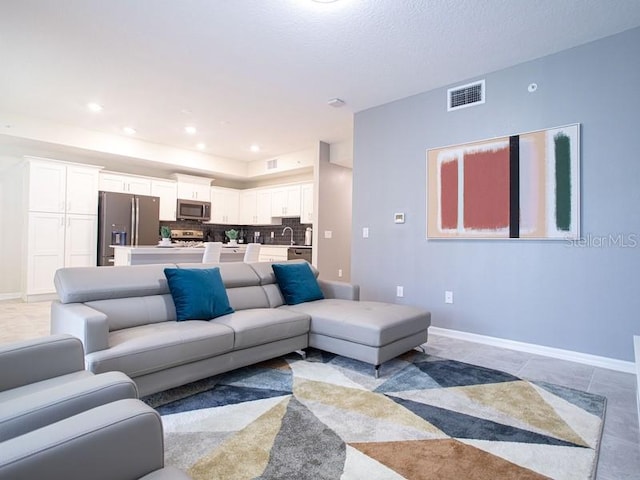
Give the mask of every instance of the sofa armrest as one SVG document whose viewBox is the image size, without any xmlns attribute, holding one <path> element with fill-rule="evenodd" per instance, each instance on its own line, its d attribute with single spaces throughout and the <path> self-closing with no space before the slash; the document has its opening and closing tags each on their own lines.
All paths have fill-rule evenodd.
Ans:
<svg viewBox="0 0 640 480">
<path fill-rule="evenodd" d="M 319 285 L 326 299 L 327 298 L 331 298 L 358 301 L 360 296 L 359 286 L 343 282 L 333 281 L 318 279 Z"/>
<path fill-rule="evenodd" d="M 108 348 L 108 337 L 109 329 L 106 315 L 96 310 L 81 303 L 75 303 L 63 304 L 58 301 L 53 301 L 51 305 L 51 333 L 54 334 L 64 333 L 72 335 L 80 339 L 84 347 L 85 354 L 87 354 Z"/>
<path fill-rule="evenodd" d="M 160 415 L 140 400 L 126 399 L 100 406 L 39 429 L 3 442 L 0 451 L 0 479 L 41 479 L 59 480 L 75 478 L 90 478 L 94 480 L 127 480 L 136 479 L 164 467 L 163 433 Z"/>
<path fill-rule="evenodd" d="M 23 341 L 0 346 L 0 391 L 8 390 L 66 374 L 84 370 L 84 357 L 82 343 L 71 335 L 54 335 L 31 340 Z"/>
</svg>

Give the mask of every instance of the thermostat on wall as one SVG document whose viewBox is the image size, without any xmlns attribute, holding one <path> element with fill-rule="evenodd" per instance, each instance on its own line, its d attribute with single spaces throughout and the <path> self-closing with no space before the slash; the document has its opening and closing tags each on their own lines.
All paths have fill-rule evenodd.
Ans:
<svg viewBox="0 0 640 480">
<path fill-rule="evenodd" d="M 394 216 L 394 222 L 397 223 L 405 223 L 405 214 L 403 213 L 395 213 Z"/>
</svg>

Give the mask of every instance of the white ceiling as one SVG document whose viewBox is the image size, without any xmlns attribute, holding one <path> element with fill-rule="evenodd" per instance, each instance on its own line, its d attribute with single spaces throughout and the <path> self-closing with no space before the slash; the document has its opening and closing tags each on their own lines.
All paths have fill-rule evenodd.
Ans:
<svg viewBox="0 0 640 480">
<path fill-rule="evenodd" d="M 268 158 L 310 147 L 320 141 L 334 143 L 351 138 L 354 113 L 401 98 L 477 76 L 578 45 L 640 25 L 640 0 L 342 0 L 325 4 L 306 0 L 1 0 L 0 5 L 0 111 L 117 135 L 125 124 L 134 126 L 140 139 L 184 149 L 195 149 L 196 142 L 206 142 L 208 154 L 245 161 Z M 104 112 L 94 115 L 85 108 L 88 101 L 103 103 Z M 337 96 L 347 104 L 335 109 L 326 103 Z M 189 123 L 200 132 L 191 138 L 183 129 Z M 263 148 L 258 154 L 248 151 L 254 142 Z M 0 128 L 10 131 L 0 113 Z"/>
</svg>

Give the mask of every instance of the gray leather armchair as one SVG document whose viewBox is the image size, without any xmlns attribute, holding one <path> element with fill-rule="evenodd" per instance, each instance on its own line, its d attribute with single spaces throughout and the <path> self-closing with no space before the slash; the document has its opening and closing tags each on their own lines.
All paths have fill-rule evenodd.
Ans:
<svg viewBox="0 0 640 480">
<path fill-rule="evenodd" d="M 86 479 L 103 480 L 183 480 L 191 478 L 175 468 L 164 466 L 164 449 L 162 423 L 157 412 L 137 399 L 137 389 L 134 382 L 122 372 L 110 372 L 97 375 L 85 370 L 83 346 L 79 339 L 68 335 L 54 335 L 48 337 L 0 346 L 0 480 L 30 480 L 34 479 L 63 480 Z"/>
<path fill-rule="evenodd" d="M 56 335 L 0 346 L 0 442 L 4 441 L 101 405 L 123 399 L 137 398 L 138 393 L 134 382 L 122 372 L 110 372 L 97 375 L 85 370 L 83 346 L 79 339 L 68 335 Z"/>
<path fill-rule="evenodd" d="M 164 467 L 164 452 L 162 422 L 157 412 L 139 400 L 126 399 L 94 408 L 52 424 L 0 443 L 0 480 L 31 480 L 35 479 L 58 480 L 90 479 L 95 480 L 185 480 L 191 478 L 173 467 Z"/>
</svg>

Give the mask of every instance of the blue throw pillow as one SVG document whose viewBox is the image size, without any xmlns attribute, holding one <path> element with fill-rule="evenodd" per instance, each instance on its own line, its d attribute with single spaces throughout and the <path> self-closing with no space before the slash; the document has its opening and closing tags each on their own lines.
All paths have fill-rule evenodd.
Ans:
<svg viewBox="0 0 640 480">
<path fill-rule="evenodd" d="M 167 268 L 164 271 L 175 306 L 178 321 L 191 320 L 208 320 L 234 312 L 229 303 L 228 297 L 218 267 L 209 269 L 189 269 Z"/>
<path fill-rule="evenodd" d="M 290 264 L 273 264 L 272 267 L 279 287 L 287 304 L 293 305 L 305 302 L 323 299 L 324 297 L 313 272 L 307 263 L 292 263 Z"/>
</svg>

